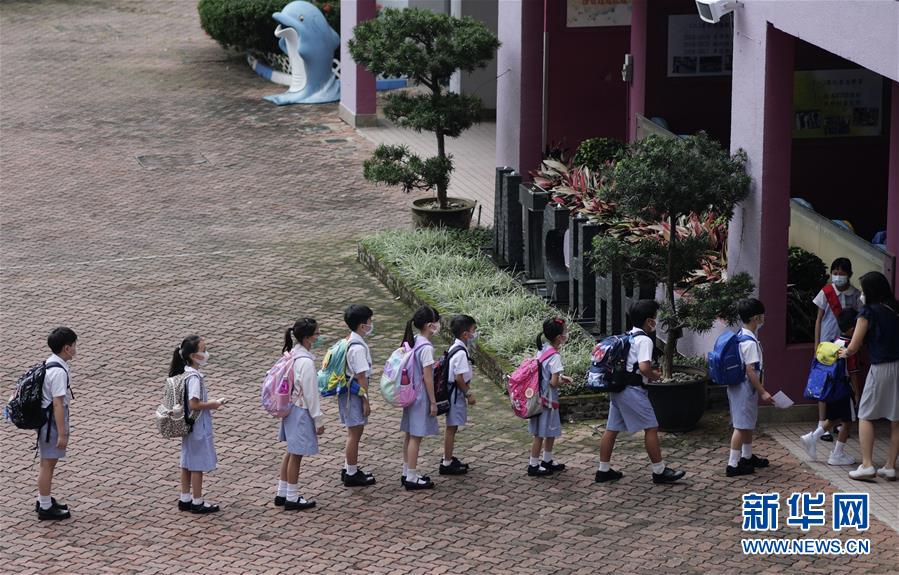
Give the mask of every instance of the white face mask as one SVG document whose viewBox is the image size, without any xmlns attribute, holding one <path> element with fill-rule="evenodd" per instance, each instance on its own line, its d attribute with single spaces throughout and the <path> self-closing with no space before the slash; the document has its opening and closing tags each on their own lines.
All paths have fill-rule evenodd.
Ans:
<svg viewBox="0 0 899 575">
<path fill-rule="evenodd" d="M 432 333 L 433 335 L 437 335 L 440 331 L 441 325 L 439 321 L 438 322 L 434 322 L 430 325 L 432 325 Z"/>
<path fill-rule="evenodd" d="M 848 284 L 848 276 L 835 274 L 831 278 L 832 284 L 837 287 L 842 287 Z"/>
<path fill-rule="evenodd" d="M 197 359 L 197 364 L 202 367 L 203 366 L 207 365 L 209 360 L 209 353 L 207 352 L 198 353 L 199 357 L 201 358 Z"/>
<path fill-rule="evenodd" d="M 469 339 L 468 340 L 468 344 L 472 344 L 478 339 L 479 335 L 479 334 L 476 330 L 475 332 L 471 334 Z"/>
<path fill-rule="evenodd" d="M 370 324 L 368 329 L 366 333 L 365 334 L 366 337 L 371 337 L 374 333 L 374 328 L 373 324 L 374 323 Z"/>
</svg>

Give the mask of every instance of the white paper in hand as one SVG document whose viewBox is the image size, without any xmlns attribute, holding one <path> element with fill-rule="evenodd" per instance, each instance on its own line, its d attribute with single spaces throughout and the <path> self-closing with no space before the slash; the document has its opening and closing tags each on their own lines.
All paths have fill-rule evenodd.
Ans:
<svg viewBox="0 0 899 575">
<path fill-rule="evenodd" d="M 777 393 L 772 396 L 774 403 L 775 407 L 782 409 L 786 409 L 793 405 L 794 402 L 782 391 L 778 391 Z"/>
</svg>

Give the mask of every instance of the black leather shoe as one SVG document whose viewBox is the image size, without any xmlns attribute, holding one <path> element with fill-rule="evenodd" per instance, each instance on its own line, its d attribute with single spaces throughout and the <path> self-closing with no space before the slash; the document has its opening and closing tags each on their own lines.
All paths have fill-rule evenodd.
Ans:
<svg viewBox="0 0 899 575">
<path fill-rule="evenodd" d="M 685 475 L 685 471 L 676 471 L 666 467 L 662 473 L 652 473 L 652 479 L 653 483 L 660 484 L 668 484 L 673 483 L 681 479 Z"/>
<path fill-rule="evenodd" d="M 741 458 L 739 461 L 739 465 L 752 467 L 755 468 L 764 468 L 769 466 L 769 459 L 759 458 L 754 454 L 749 458 Z"/>
<path fill-rule="evenodd" d="M 278 507 L 282 507 L 284 506 L 286 501 L 286 497 L 284 496 L 276 496 L 274 499 L 274 505 Z"/>
<path fill-rule="evenodd" d="M 611 481 L 617 481 L 623 477 L 623 473 L 617 471 L 610 468 L 608 471 L 597 471 L 595 477 L 595 483 L 601 483 Z"/>
<path fill-rule="evenodd" d="M 178 505 L 178 509 L 181 511 L 191 511 L 192 509 L 192 504 L 190 501 L 186 502 L 182 501 L 179 498 Z"/>
<path fill-rule="evenodd" d="M 343 483 L 346 487 L 367 486 L 374 485 L 376 482 L 375 478 L 371 475 L 366 474 L 359 468 L 356 473 L 352 475 L 344 475 Z"/>
<path fill-rule="evenodd" d="M 833 434 L 829 433 L 826 433 L 819 438 L 822 441 L 829 442 L 833 442 L 834 440 Z"/>
<path fill-rule="evenodd" d="M 51 497 L 51 506 L 64 511 L 68 511 L 68 506 L 65 504 L 61 504 Z M 40 508 L 40 504 L 37 500 L 35 503 L 35 512 L 38 512 Z"/>
<path fill-rule="evenodd" d="M 528 465 L 527 472 L 528 476 L 547 476 L 553 473 L 551 469 L 548 469 L 540 465 Z"/>
<path fill-rule="evenodd" d="M 441 462 L 439 469 L 439 475 L 463 475 L 467 473 L 469 469 L 468 464 L 464 464 L 456 458 L 453 457 L 449 466 L 445 465 Z"/>
<path fill-rule="evenodd" d="M 312 508 L 316 506 L 316 502 L 313 500 L 306 500 L 301 497 L 296 502 L 288 501 L 285 502 L 284 509 L 292 511 L 295 510 L 301 510 L 308 509 Z"/>
<path fill-rule="evenodd" d="M 726 468 L 726 477 L 732 477 L 752 474 L 755 472 L 755 468 L 752 466 L 743 465 L 741 461 L 736 467 L 728 465 Z"/>
<path fill-rule="evenodd" d="M 566 467 L 565 464 L 557 464 L 552 461 L 548 462 L 542 461 L 540 465 L 545 468 L 553 472 L 563 471 Z"/>
<path fill-rule="evenodd" d="M 62 520 L 67 519 L 71 516 L 69 511 L 60 509 L 52 506 L 48 509 L 39 508 L 37 513 L 39 520 Z"/>
<path fill-rule="evenodd" d="M 406 490 L 427 490 L 432 489 L 436 486 L 429 478 L 425 477 L 421 477 L 415 482 L 405 481 L 404 486 Z"/>
<path fill-rule="evenodd" d="M 214 513 L 220 511 L 220 507 L 217 505 L 211 505 L 206 502 L 200 504 L 191 504 L 191 512 L 197 514 L 203 514 Z"/>
</svg>

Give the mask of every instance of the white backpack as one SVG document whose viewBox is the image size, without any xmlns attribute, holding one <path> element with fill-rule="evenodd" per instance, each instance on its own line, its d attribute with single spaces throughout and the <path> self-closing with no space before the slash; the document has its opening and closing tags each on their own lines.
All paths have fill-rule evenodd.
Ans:
<svg viewBox="0 0 899 575">
<path fill-rule="evenodd" d="M 162 402 L 156 410 L 155 418 L 157 427 L 161 435 L 166 438 L 181 438 L 186 436 L 191 432 L 194 421 L 190 414 L 187 387 L 185 383 L 190 374 L 185 373 L 167 378 L 164 386 Z"/>
</svg>

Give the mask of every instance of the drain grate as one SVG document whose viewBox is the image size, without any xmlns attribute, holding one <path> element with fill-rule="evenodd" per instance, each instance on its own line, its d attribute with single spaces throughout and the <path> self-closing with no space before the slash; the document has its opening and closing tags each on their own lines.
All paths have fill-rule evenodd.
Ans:
<svg viewBox="0 0 899 575">
<path fill-rule="evenodd" d="M 322 124 L 303 124 L 298 127 L 298 132 L 305 134 L 317 134 L 331 132 L 332 130 L 329 126 Z"/>
<path fill-rule="evenodd" d="M 209 163 L 207 159 L 202 154 L 196 153 L 188 153 L 184 154 L 169 154 L 145 155 L 135 156 L 141 166 L 147 169 L 154 170 L 170 170 L 188 167 L 190 166 Z"/>
</svg>

